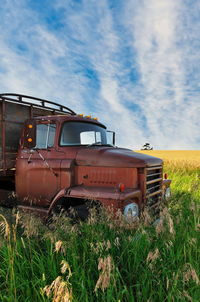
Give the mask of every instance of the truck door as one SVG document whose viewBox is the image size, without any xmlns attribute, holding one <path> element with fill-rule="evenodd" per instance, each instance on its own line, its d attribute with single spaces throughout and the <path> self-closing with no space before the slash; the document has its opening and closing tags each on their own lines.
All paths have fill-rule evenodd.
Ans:
<svg viewBox="0 0 200 302">
<path fill-rule="evenodd" d="M 59 188 L 60 180 L 60 167 L 61 161 L 56 155 L 56 151 L 54 147 L 54 143 L 56 134 L 56 123 L 51 121 L 39 121 L 36 125 L 36 146 L 32 149 L 23 149 L 21 153 L 21 157 L 18 159 L 17 168 L 16 187 L 18 195 L 26 202 L 26 200 L 30 200 L 27 203 L 34 205 L 43 206 L 48 206 L 53 198 L 56 194 Z"/>
</svg>

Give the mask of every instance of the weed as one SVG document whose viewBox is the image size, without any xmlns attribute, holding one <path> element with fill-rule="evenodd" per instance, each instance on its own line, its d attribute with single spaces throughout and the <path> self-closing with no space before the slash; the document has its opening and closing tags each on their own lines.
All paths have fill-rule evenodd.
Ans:
<svg viewBox="0 0 200 302">
<path fill-rule="evenodd" d="M 75 225 L 66 215 L 54 216 L 48 226 L 34 216 L 9 212 L 2 209 L 0 213 L 0 262 L 0 301 L 11 302 L 47 302 L 54 301 L 59 302 L 70 301 L 106 301 L 110 302 L 119 301 L 199 301 L 200 293 L 200 235 L 200 208 L 199 204 L 200 196 L 200 168 L 190 152 L 190 160 L 180 162 L 177 154 L 177 159 L 173 159 L 177 153 L 169 153 L 171 157 L 165 163 L 165 169 L 172 181 L 172 197 L 167 206 L 161 209 L 160 219 L 154 223 L 151 214 L 146 210 L 140 221 L 125 221 L 120 212 L 113 218 L 112 212 L 101 209 L 92 209 L 88 220 Z"/>
</svg>

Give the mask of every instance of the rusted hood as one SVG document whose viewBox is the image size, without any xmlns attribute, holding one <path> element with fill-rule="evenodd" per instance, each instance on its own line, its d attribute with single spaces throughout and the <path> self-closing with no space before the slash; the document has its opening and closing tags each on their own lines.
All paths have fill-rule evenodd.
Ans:
<svg viewBox="0 0 200 302">
<path fill-rule="evenodd" d="M 86 166 L 107 166 L 114 167 L 144 167 L 151 166 L 162 165 L 162 161 L 161 159 L 144 154 L 134 152 L 128 149 L 120 148 L 104 147 L 97 146 L 85 148 L 77 152 L 76 163 L 77 165 Z"/>
</svg>

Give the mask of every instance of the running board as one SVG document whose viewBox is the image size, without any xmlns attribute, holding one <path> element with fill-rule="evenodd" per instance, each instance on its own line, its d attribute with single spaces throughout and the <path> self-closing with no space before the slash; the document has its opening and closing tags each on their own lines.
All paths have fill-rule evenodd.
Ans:
<svg viewBox="0 0 200 302">
<path fill-rule="evenodd" d="M 18 205 L 17 208 L 25 212 L 36 214 L 41 217 L 47 217 L 48 215 L 48 209 L 43 208 L 39 207 L 32 206 Z"/>
</svg>

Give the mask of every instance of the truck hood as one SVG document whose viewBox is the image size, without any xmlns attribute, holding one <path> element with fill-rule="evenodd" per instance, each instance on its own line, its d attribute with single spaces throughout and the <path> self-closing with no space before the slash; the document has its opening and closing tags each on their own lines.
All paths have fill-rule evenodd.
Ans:
<svg viewBox="0 0 200 302">
<path fill-rule="evenodd" d="M 134 152 L 131 150 L 123 148 L 118 148 L 106 147 L 94 146 L 92 147 L 85 148 L 77 152 L 76 161 L 77 165 L 85 166 L 89 166 L 124 167 L 148 167 L 153 166 L 162 165 L 162 160 L 158 158 L 144 154 Z"/>
</svg>

